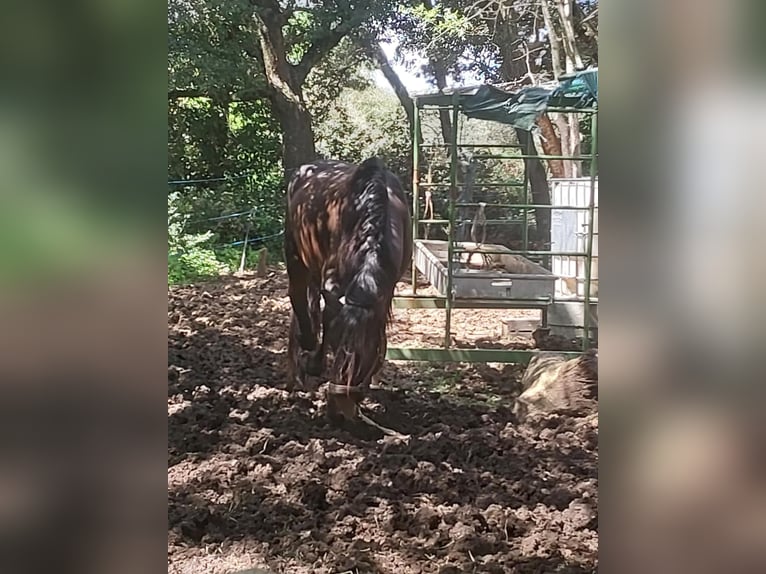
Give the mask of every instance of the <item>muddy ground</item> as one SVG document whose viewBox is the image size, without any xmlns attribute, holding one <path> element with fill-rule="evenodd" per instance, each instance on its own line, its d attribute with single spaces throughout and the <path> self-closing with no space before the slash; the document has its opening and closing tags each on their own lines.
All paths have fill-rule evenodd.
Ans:
<svg viewBox="0 0 766 574">
<path fill-rule="evenodd" d="M 266 279 L 247 276 L 169 290 L 168 420 L 169 424 L 169 514 L 168 573 L 218 574 L 259 567 L 278 573 L 540 573 L 583 573 L 597 570 L 597 416 L 548 415 L 520 424 L 511 412 L 523 370 L 513 365 L 432 365 L 421 363 L 387 363 L 380 388 L 373 389 L 364 406 L 377 422 L 412 436 L 408 443 L 386 440 L 371 427 L 335 429 L 324 420 L 322 395 L 285 392 L 284 362 L 289 311 L 284 272 L 274 268 Z M 503 339 L 500 319 L 525 312 L 463 310 L 455 325 L 456 339 L 465 346 L 532 348 L 531 338 Z M 443 311 L 396 310 L 390 345 L 433 346 L 443 341 Z"/>
</svg>

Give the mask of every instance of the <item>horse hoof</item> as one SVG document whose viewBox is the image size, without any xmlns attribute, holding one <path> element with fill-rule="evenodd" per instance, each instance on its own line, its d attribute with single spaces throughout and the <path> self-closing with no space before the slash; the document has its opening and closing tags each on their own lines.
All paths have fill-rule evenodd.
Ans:
<svg viewBox="0 0 766 574">
<path fill-rule="evenodd" d="M 314 376 L 310 376 L 305 379 L 303 389 L 312 394 L 316 393 L 323 382 L 321 378 Z"/>
<path fill-rule="evenodd" d="M 300 391 L 305 390 L 306 386 L 304 382 L 300 377 L 297 376 L 287 381 L 286 390 L 291 393 Z"/>
<path fill-rule="evenodd" d="M 357 419 L 358 410 L 356 400 L 352 397 L 341 395 L 330 395 L 327 400 L 327 412 L 328 418 L 332 421 L 347 421 L 352 422 Z"/>
<path fill-rule="evenodd" d="M 327 420 L 331 426 L 341 428 L 346 422 L 345 417 L 339 413 L 333 412 L 327 409 L 325 416 Z"/>
<path fill-rule="evenodd" d="M 309 354 L 304 363 L 305 367 L 305 371 L 307 375 L 315 377 L 321 377 L 323 370 L 323 358 L 321 354 L 317 353 L 315 354 Z"/>
<path fill-rule="evenodd" d="M 306 366 L 306 371 L 307 375 L 315 377 L 321 376 L 323 371 L 323 367 L 321 361 L 315 364 L 311 361 L 309 361 Z"/>
</svg>

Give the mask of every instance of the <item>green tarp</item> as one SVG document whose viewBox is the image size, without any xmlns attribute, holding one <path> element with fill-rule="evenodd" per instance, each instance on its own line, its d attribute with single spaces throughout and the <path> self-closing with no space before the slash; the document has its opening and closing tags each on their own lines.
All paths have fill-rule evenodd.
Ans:
<svg viewBox="0 0 766 574">
<path fill-rule="evenodd" d="M 489 85 L 484 85 L 474 95 L 465 97 L 462 102 L 461 109 L 467 117 L 478 119 L 495 121 L 509 124 L 528 131 L 532 129 L 537 119 L 546 110 L 552 91 L 533 87 L 524 89 L 516 93 L 510 93 Z"/>
<path fill-rule="evenodd" d="M 461 111 L 468 117 L 505 123 L 529 131 L 533 129 L 539 116 L 549 108 L 593 109 L 597 106 L 598 94 L 598 69 L 578 72 L 561 78 L 558 86 L 553 89 L 538 87 L 528 87 L 515 92 L 509 92 L 494 86 L 486 85 L 468 91 L 458 90 L 458 99 Z M 449 96 L 441 93 L 433 103 L 442 103 Z M 424 103 L 428 104 L 430 99 L 426 96 Z"/>
</svg>

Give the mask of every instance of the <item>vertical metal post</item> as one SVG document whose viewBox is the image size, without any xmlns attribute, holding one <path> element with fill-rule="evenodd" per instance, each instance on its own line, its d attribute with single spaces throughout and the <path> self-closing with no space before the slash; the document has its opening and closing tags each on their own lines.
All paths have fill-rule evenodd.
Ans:
<svg viewBox="0 0 766 574">
<path fill-rule="evenodd" d="M 412 190 L 413 194 L 412 205 L 412 239 L 413 245 L 418 236 L 419 224 L 419 165 L 420 143 L 420 109 L 418 99 L 414 98 L 413 102 L 414 106 L 412 143 L 413 157 Z M 412 268 L 411 272 L 412 294 L 414 295 L 417 291 L 417 273 L 416 256 L 413 249 Z"/>
<path fill-rule="evenodd" d="M 240 264 L 238 269 L 239 273 L 243 273 L 246 261 L 246 256 L 247 248 L 249 241 L 249 232 L 251 224 L 249 220 L 246 227 L 246 231 L 243 243 L 243 248 L 241 256 Z"/>
<path fill-rule="evenodd" d="M 583 352 L 587 351 L 590 345 L 590 335 L 591 313 L 590 305 L 591 293 L 591 283 L 594 229 L 595 209 L 595 187 L 597 167 L 597 112 L 594 112 L 591 117 L 591 154 L 590 177 L 590 191 L 588 211 L 589 218 L 586 253 L 584 312 L 583 339 Z"/>
<path fill-rule="evenodd" d="M 448 220 L 448 252 L 447 295 L 445 305 L 446 314 L 445 321 L 445 336 L 444 347 L 449 349 L 451 342 L 451 319 L 453 296 L 453 267 L 456 200 L 458 195 L 457 185 L 458 147 L 458 137 L 459 101 L 457 93 L 452 95 L 452 140 L 450 150 L 450 186 Z"/>
</svg>

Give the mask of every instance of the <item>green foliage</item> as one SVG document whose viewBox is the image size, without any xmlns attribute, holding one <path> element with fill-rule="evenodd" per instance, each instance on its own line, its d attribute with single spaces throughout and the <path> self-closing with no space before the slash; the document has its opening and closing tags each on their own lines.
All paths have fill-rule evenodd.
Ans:
<svg viewBox="0 0 766 574">
<path fill-rule="evenodd" d="M 184 283 L 217 275 L 226 268 L 219 262 L 211 246 L 214 235 L 211 231 L 192 234 L 184 231 L 185 224 L 188 217 L 179 210 L 179 193 L 170 193 L 168 199 L 168 280 L 170 284 Z"/>
<path fill-rule="evenodd" d="M 173 188 L 177 194 L 176 206 L 179 212 L 187 216 L 185 230 L 190 233 L 201 233 L 213 229 L 222 242 L 240 240 L 249 221 L 244 217 L 212 221 L 208 219 L 232 213 L 254 209 L 252 228 L 265 235 L 279 231 L 282 225 L 283 215 L 278 129 L 268 107 L 260 102 L 232 102 L 223 108 L 206 99 L 197 98 L 180 100 L 169 108 L 168 159 L 171 179 L 199 179 L 234 176 L 251 173 L 251 177 L 191 184 L 180 188 Z"/>
<path fill-rule="evenodd" d="M 169 42 L 168 176 L 172 180 L 222 179 L 170 188 L 177 193 L 175 202 L 178 213 L 184 215 L 183 234 L 194 236 L 213 231 L 218 245 L 241 240 L 249 227 L 251 236 L 269 236 L 283 228 L 284 200 L 281 159 L 281 128 L 268 99 L 255 21 L 260 4 L 241 0 L 170 0 L 168 10 Z M 364 54 L 348 38 L 344 39 L 315 65 L 303 86 L 303 96 L 318 121 L 346 86 L 364 87 L 369 81 L 364 72 Z M 352 10 L 329 1 L 313 4 L 291 13 L 283 30 L 287 58 L 292 63 L 300 62 L 314 43 L 325 38 L 338 25 L 348 26 L 346 11 Z M 228 214 L 252 209 L 252 216 L 221 219 L 212 219 Z M 356 7 L 354 18 L 362 22 L 360 7 Z M 378 2 L 371 15 L 382 6 Z M 236 177 L 248 173 L 253 175 L 245 178 Z"/>
<path fill-rule="evenodd" d="M 258 69 L 258 64 L 246 54 L 253 42 L 252 19 L 252 5 L 246 0 L 168 0 L 168 57 L 169 89 L 194 89 L 209 95 L 221 96 L 238 92 L 258 90 L 265 86 L 265 79 Z"/>
<path fill-rule="evenodd" d="M 242 254 L 242 245 L 237 246 L 228 246 L 216 248 L 215 253 L 218 261 L 225 265 L 229 272 L 233 272 L 238 270 L 240 265 Z M 261 246 L 247 246 L 244 269 L 254 269 L 258 266 L 261 250 Z M 274 251 L 270 251 L 269 261 L 277 259 L 270 254 Z"/>
<path fill-rule="evenodd" d="M 168 284 L 180 284 L 217 276 L 228 268 L 218 260 L 214 251 L 201 245 L 192 246 L 181 252 L 169 252 L 168 259 Z M 194 241 L 207 242 L 213 234 L 204 234 L 196 236 L 187 236 Z"/>
<path fill-rule="evenodd" d="M 233 272 L 239 269 L 243 245 L 228 245 L 222 242 L 220 233 L 209 230 L 202 232 L 189 231 L 192 226 L 189 221 L 189 215 L 183 212 L 184 200 L 179 192 L 171 192 L 168 197 L 168 284 L 179 284 L 214 277 L 227 272 Z M 249 244 L 246 251 L 245 269 L 253 269 L 258 265 L 260 248 L 267 247 L 270 263 L 282 258 L 282 236 L 278 235 Z M 267 235 L 258 231 L 260 222 L 262 230 L 269 226 L 278 227 L 277 231 L 268 235 L 278 234 L 282 229 L 282 222 L 276 225 L 266 215 L 261 218 L 255 217 L 245 218 L 251 222 L 250 240 Z M 236 241 L 244 239 L 240 235 Z"/>
<path fill-rule="evenodd" d="M 177 222 L 169 224 L 168 261 L 168 283 L 173 284 L 183 283 L 216 276 L 226 269 L 226 265 L 219 261 L 210 244 L 214 237 L 212 232 L 197 234 L 186 234 L 182 232 L 182 226 Z"/>
<path fill-rule="evenodd" d="M 312 32 L 315 26 L 316 17 L 313 13 L 306 11 L 298 11 L 289 16 L 287 25 L 283 27 L 283 33 L 288 46 L 287 54 L 287 58 L 290 63 L 294 65 L 298 64 L 311 46 L 311 40 Z"/>
<path fill-rule="evenodd" d="M 401 6 L 393 16 L 390 24 L 396 35 L 399 46 L 397 59 L 409 68 L 419 73 L 435 86 L 436 79 L 434 73 L 437 69 L 459 82 L 467 72 L 477 73 L 489 78 L 495 76 L 498 65 L 498 51 L 485 18 L 476 17 L 475 5 L 473 1 L 452 0 L 429 6 L 422 2 Z M 422 58 L 426 59 L 426 63 L 421 63 Z"/>
<path fill-rule="evenodd" d="M 269 102 L 262 97 L 266 83 L 259 63 L 252 50 L 258 41 L 253 26 L 253 4 L 245 0 L 170 0 L 168 8 L 169 44 L 169 92 L 176 90 L 195 96 L 169 97 L 168 118 L 168 174 L 170 180 L 224 179 L 170 188 L 176 194 L 175 204 L 179 214 L 184 214 L 183 234 L 194 236 L 213 231 L 217 244 L 241 240 L 248 225 L 261 234 L 275 233 L 282 227 L 281 150 L 280 127 Z M 255 216 L 215 220 L 210 218 L 253 209 Z"/>
<path fill-rule="evenodd" d="M 421 4 L 410 8 L 405 8 L 403 13 L 411 16 L 417 29 L 431 38 L 428 45 L 432 50 L 458 49 L 466 44 L 469 33 L 477 31 L 474 24 L 468 16 L 455 9 L 440 4 L 429 8 Z"/>
<path fill-rule="evenodd" d="M 324 60 L 311 71 L 304 86 L 304 98 L 314 119 L 315 125 L 326 119 L 328 114 L 335 106 L 337 101 L 350 90 L 360 91 L 371 86 L 370 76 L 371 66 L 362 49 L 356 45 L 350 38 L 345 37 L 327 56 Z"/>
<path fill-rule="evenodd" d="M 405 113 L 395 96 L 376 87 L 371 86 L 361 90 L 350 89 L 343 92 L 340 98 L 329 108 L 325 119 L 317 125 L 317 149 L 324 156 L 352 162 L 360 162 L 374 155 L 381 157 L 391 169 L 406 181 L 411 168 L 409 127 Z"/>
<path fill-rule="evenodd" d="M 239 269 L 243 249 L 242 245 L 236 246 L 212 246 L 215 239 L 215 234 L 211 232 L 201 234 L 185 235 L 176 238 L 176 248 L 169 246 L 168 257 L 168 284 L 181 284 L 216 277 L 223 273 L 232 273 Z M 255 269 L 260 261 L 261 246 L 247 246 L 244 269 L 249 270 Z M 277 260 L 281 254 L 278 243 L 274 243 L 269 252 L 269 261 Z"/>
</svg>

